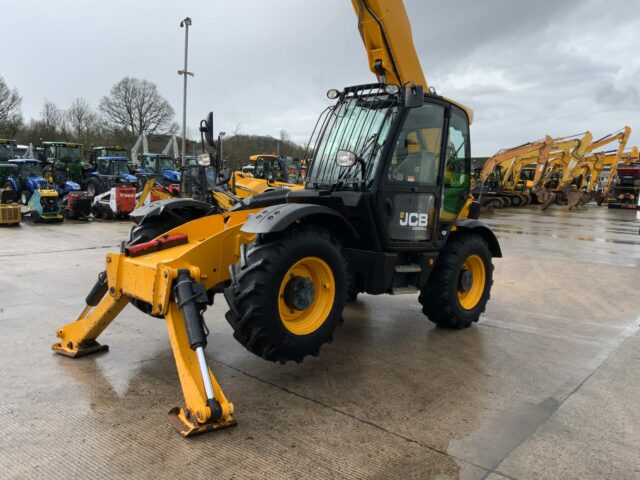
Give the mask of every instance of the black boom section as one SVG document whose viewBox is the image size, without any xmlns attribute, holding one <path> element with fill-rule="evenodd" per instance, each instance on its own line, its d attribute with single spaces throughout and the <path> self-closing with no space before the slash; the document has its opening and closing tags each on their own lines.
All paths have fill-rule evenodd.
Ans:
<svg viewBox="0 0 640 480">
<path fill-rule="evenodd" d="M 320 205 L 294 203 L 271 206 L 251 215 L 241 230 L 247 233 L 263 234 L 283 231 L 299 220 L 309 224 L 316 224 L 327 228 L 338 236 L 356 238 L 358 235 L 348 220 L 331 208 Z"/>
</svg>

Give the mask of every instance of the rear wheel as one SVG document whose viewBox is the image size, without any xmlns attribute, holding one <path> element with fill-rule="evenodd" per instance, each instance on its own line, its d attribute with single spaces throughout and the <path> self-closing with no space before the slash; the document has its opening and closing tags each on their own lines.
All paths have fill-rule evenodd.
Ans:
<svg viewBox="0 0 640 480">
<path fill-rule="evenodd" d="M 225 316 L 234 330 L 234 337 L 251 352 L 267 360 L 284 363 L 290 360 L 300 362 L 308 355 L 318 355 L 321 346 L 332 340 L 333 332 L 341 323 L 347 288 L 346 262 L 341 254 L 339 246 L 327 230 L 313 227 L 293 229 L 276 235 L 261 237 L 247 247 L 240 262 L 231 267 L 231 285 L 224 291 L 230 309 Z"/>
<path fill-rule="evenodd" d="M 455 329 L 468 328 L 473 322 L 477 322 L 490 297 L 493 269 L 491 252 L 483 238 L 475 234 L 464 234 L 450 240 L 445 246 L 439 256 L 434 270 L 430 276 L 426 286 L 421 292 L 419 300 L 423 307 L 423 313 L 433 322 L 440 326 Z"/>
<path fill-rule="evenodd" d="M 32 195 L 32 193 L 26 190 L 23 190 L 21 194 L 21 203 L 26 206 L 28 203 Z"/>
<path fill-rule="evenodd" d="M 96 181 L 92 179 L 87 184 L 87 192 L 90 197 L 95 197 L 99 192 L 99 190 L 98 185 Z"/>
</svg>

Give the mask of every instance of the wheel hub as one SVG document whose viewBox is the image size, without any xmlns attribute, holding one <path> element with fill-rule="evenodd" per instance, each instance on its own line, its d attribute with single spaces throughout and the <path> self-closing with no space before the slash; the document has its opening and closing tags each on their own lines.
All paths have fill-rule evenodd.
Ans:
<svg viewBox="0 0 640 480">
<path fill-rule="evenodd" d="M 470 291 L 471 287 L 473 284 L 473 275 L 470 270 L 465 269 L 460 273 L 459 283 L 459 287 L 458 287 L 460 291 L 465 293 Z"/>
<path fill-rule="evenodd" d="M 312 304 L 316 293 L 314 284 L 309 278 L 297 276 L 293 276 L 286 285 L 284 294 L 285 302 L 289 308 L 300 311 L 305 310 Z"/>
</svg>

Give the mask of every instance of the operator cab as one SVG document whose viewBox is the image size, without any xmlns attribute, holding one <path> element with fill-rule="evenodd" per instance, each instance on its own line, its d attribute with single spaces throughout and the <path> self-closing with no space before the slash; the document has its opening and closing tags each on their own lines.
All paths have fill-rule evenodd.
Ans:
<svg viewBox="0 0 640 480">
<path fill-rule="evenodd" d="M 468 200 L 470 192 L 471 162 L 468 115 L 462 108 L 433 93 L 423 94 L 421 87 L 409 87 L 403 90 L 394 85 L 372 84 L 347 88 L 341 92 L 331 90 L 328 97 L 337 99 L 337 103 L 328 109 L 320 120 L 310 143 L 314 155 L 307 174 L 305 191 L 288 193 L 288 201 L 303 203 L 310 195 L 318 198 L 311 203 L 323 203 L 323 198 L 346 217 L 355 228 L 360 238 L 358 244 L 362 249 L 364 240 L 370 250 L 419 251 L 439 248 Z M 338 197 L 343 205 L 336 205 Z"/>
</svg>

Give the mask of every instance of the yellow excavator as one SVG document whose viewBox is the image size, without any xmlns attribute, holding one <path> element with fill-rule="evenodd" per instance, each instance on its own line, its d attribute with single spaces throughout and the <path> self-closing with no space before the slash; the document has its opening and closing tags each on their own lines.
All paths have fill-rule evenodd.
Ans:
<svg viewBox="0 0 640 480">
<path fill-rule="evenodd" d="M 620 148 L 612 155 L 606 155 L 603 161 L 603 167 L 610 164 L 609 175 L 601 193 L 598 199 L 598 205 L 600 205 L 606 200 L 611 205 L 620 201 L 620 203 L 628 203 L 632 204 L 637 203 L 637 194 L 633 196 L 633 188 L 630 189 L 621 184 L 619 176 L 619 167 L 630 167 L 636 165 L 640 160 L 640 153 L 638 147 L 634 146 L 627 152 L 621 152 Z M 616 182 L 621 185 L 617 185 L 620 192 L 614 192 L 615 188 Z M 632 198 L 625 198 L 625 194 L 632 193 Z M 626 200 L 626 202 L 621 201 Z"/>
<path fill-rule="evenodd" d="M 428 87 L 412 41 L 410 25 L 401 0 L 352 0 L 375 83 L 328 90 L 327 96 L 335 103 L 322 114 L 310 141 L 310 163 L 304 190 L 281 189 L 244 199 L 223 214 L 207 203 L 191 199 L 164 200 L 152 205 L 121 250 L 106 255 L 106 266 L 86 299 L 86 305 L 76 320 L 58 329 L 54 351 L 72 358 L 107 349 L 96 339 L 129 303 L 166 323 L 184 397 L 184 407 L 171 409 L 170 420 L 184 437 L 233 425 L 234 405 L 227 399 L 208 366 L 204 351 L 208 339 L 203 314 L 215 295 L 223 293 L 229 307 L 226 318 L 234 332 L 234 337 L 252 353 L 273 362 L 302 361 L 307 355 L 318 355 L 321 346 L 330 341 L 341 322 L 346 299 L 359 293 L 380 294 L 416 293 L 427 319 L 445 328 L 466 329 L 478 320 L 489 299 L 493 273 L 493 257 L 502 257 L 499 242 L 488 226 L 477 219 L 479 207 L 470 194 L 471 162 L 469 127 L 473 115 L 469 109 L 443 97 Z M 200 125 L 208 152 L 220 172 L 219 145 L 215 144 L 212 113 Z"/>
<path fill-rule="evenodd" d="M 285 188 L 294 190 L 304 188 L 302 181 L 300 165 L 295 160 L 271 154 L 259 154 L 250 156 L 248 166 L 252 167 L 250 171 L 235 171 L 232 178 L 232 190 L 238 197 L 243 198 L 279 188 Z"/>
<path fill-rule="evenodd" d="M 510 177 L 515 166 L 523 159 L 532 159 L 537 158 L 546 159 L 553 144 L 553 137 L 547 136 L 543 139 L 526 143 L 516 147 L 501 150 L 487 160 L 478 174 L 476 181 L 476 186 L 473 191 L 474 195 L 483 206 L 492 206 L 496 207 L 515 206 L 530 203 L 530 199 L 528 195 L 524 197 L 518 193 L 505 191 L 503 187 L 505 180 Z"/>
<path fill-rule="evenodd" d="M 591 133 L 587 131 L 582 134 L 573 135 L 556 139 L 554 142 L 546 164 L 543 169 L 541 164 L 536 172 L 533 189 L 537 197 L 538 202 L 542 204 L 541 210 L 545 210 L 552 204 L 562 199 L 562 180 L 565 174 L 569 169 L 574 170 L 582 161 L 589 150 L 592 143 L 593 137 Z"/>
<path fill-rule="evenodd" d="M 618 145 L 615 156 L 619 159 L 623 152 L 631 132 L 630 127 L 626 126 L 622 130 L 607 135 L 596 141 L 583 137 L 579 146 L 574 147 L 570 153 L 565 150 L 557 162 L 550 162 L 550 168 L 544 180 L 545 188 L 538 193 L 538 199 L 542 204 L 543 211 L 553 203 L 566 200 L 570 210 L 589 201 L 594 195 L 587 195 L 579 188 L 582 182 L 580 175 L 585 157 L 592 152 L 617 141 Z"/>
</svg>

